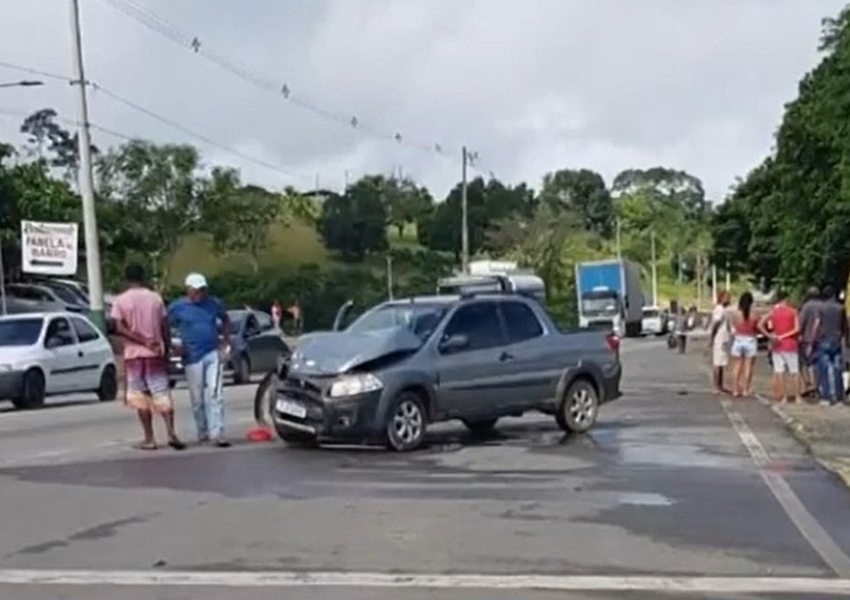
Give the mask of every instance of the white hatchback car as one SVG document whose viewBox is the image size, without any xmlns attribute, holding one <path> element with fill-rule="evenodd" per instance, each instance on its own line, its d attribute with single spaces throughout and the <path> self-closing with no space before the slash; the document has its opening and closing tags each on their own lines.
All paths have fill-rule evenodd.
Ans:
<svg viewBox="0 0 850 600">
<path fill-rule="evenodd" d="M 87 317 L 76 313 L 51 312 L 18 314 L 0 317 L 0 399 L 11 400 L 17 409 L 37 408 L 43 405 L 46 396 L 69 393 L 94 391 L 101 401 L 115 400 L 117 393 L 117 376 L 113 350 L 108 340 Z"/>
<path fill-rule="evenodd" d="M 666 333 L 667 329 L 666 317 L 657 306 L 648 306 L 643 308 L 642 313 L 642 333 L 645 335 L 654 335 L 658 336 Z"/>
</svg>

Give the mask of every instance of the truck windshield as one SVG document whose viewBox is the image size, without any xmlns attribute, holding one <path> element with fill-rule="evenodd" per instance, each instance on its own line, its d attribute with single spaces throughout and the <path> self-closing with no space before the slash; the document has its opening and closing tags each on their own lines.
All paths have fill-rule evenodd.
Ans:
<svg viewBox="0 0 850 600">
<path fill-rule="evenodd" d="M 616 297 L 607 296 L 609 297 L 584 297 L 582 300 L 582 314 L 586 316 L 616 316 L 619 312 L 618 301 Z"/>
<path fill-rule="evenodd" d="M 447 307 L 441 305 L 409 304 L 385 304 L 377 307 L 363 314 L 348 327 L 346 331 L 354 333 L 359 333 L 402 326 L 408 328 L 424 342 L 431 335 L 446 313 Z"/>
</svg>

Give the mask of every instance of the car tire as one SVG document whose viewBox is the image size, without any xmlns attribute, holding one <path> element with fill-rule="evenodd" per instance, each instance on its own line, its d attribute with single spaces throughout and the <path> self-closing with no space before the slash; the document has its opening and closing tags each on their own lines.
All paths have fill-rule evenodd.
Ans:
<svg viewBox="0 0 850 600">
<path fill-rule="evenodd" d="M 46 394 L 46 390 L 45 379 L 42 371 L 36 368 L 33 368 L 25 372 L 23 379 L 19 396 L 13 402 L 14 407 L 21 410 L 29 410 L 39 408 L 44 405 Z"/>
<path fill-rule="evenodd" d="M 319 445 L 317 436 L 306 432 L 296 431 L 280 425 L 276 425 L 275 428 L 278 435 L 288 446 L 299 447 L 316 447 Z"/>
<path fill-rule="evenodd" d="M 420 446 L 424 440 L 427 427 L 427 415 L 425 403 L 419 393 L 412 390 L 404 390 L 395 398 L 388 413 L 385 430 L 386 444 L 389 449 L 399 452 L 405 452 L 414 450 Z"/>
<path fill-rule="evenodd" d="M 491 434 L 499 418 L 490 418 L 492 419 L 478 420 L 462 420 L 463 423 L 475 437 L 485 437 Z"/>
<path fill-rule="evenodd" d="M 556 420 L 561 429 L 568 433 L 576 433 L 580 434 L 589 431 L 594 424 L 598 415 L 599 405 L 599 395 L 593 383 L 587 379 L 582 378 L 576 380 L 571 383 L 556 413 Z"/>
<path fill-rule="evenodd" d="M 113 401 L 117 398 L 118 390 L 117 371 L 113 365 L 107 365 L 102 372 L 99 386 L 96 392 L 98 397 L 99 401 L 104 402 Z"/>
<path fill-rule="evenodd" d="M 236 357 L 233 362 L 233 380 L 236 385 L 240 385 L 250 383 L 251 367 L 249 356 L 242 354 Z"/>
</svg>

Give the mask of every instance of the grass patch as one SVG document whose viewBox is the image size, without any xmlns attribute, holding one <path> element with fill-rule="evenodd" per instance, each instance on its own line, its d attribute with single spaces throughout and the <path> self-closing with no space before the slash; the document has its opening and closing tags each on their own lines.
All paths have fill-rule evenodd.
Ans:
<svg viewBox="0 0 850 600">
<path fill-rule="evenodd" d="M 314 228 L 302 222 L 296 222 L 291 225 L 275 224 L 270 228 L 268 243 L 258 257 L 259 267 L 290 266 L 312 263 L 323 266 L 332 261 L 331 257 Z M 174 258 L 169 279 L 169 284 L 181 284 L 185 275 L 192 271 L 200 271 L 209 277 L 225 271 L 240 271 L 253 269 L 249 255 L 238 253 L 221 255 L 214 252 L 211 241 L 207 235 L 197 234 L 188 237 L 181 245 Z"/>
</svg>

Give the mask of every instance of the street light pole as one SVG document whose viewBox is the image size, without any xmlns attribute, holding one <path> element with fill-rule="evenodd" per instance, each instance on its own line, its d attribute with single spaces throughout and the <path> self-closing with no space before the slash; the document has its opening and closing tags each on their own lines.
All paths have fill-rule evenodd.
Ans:
<svg viewBox="0 0 850 600">
<path fill-rule="evenodd" d="M 653 306 L 658 306 L 657 272 L 656 251 L 656 239 L 654 229 L 651 232 L 651 265 L 652 287 L 652 292 Z"/>
<path fill-rule="evenodd" d="M 462 230 L 461 269 L 464 274 L 468 274 L 469 262 L 469 249 L 468 226 L 467 172 L 468 154 L 466 146 L 462 147 L 462 180 L 461 201 L 462 221 L 461 226 Z"/>
<path fill-rule="evenodd" d="M 70 0 L 74 72 L 77 89 L 77 112 L 79 133 L 78 138 L 80 162 L 79 185 L 82 201 L 82 206 L 88 282 L 90 301 L 91 317 L 93 321 L 102 331 L 106 330 L 103 309 L 103 291 L 101 273 L 101 266 L 93 181 L 91 147 L 86 90 L 87 83 L 84 72 L 79 9 L 79 0 Z"/>
<path fill-rule="evenodd" d="M 620 260 L 622 259 L 621 248 L 621 222 L 619 217 L 616 217 L 616 247 L 617 259 Z"/>
<path fill-rule="evenodd" d="M 465 145 L 462 149 L 462 179 L 461 188 L 462 234 L 461 265 L 463 274 L 468 274 L 469 270 L 469 241 L 468 218 L 468 196 L 467 192 L 468 184 L 468 175 L 467 177 L 468 166 L 473 164 L 478 157 L 477 152 L 470 152 Z"/>
</svg>

